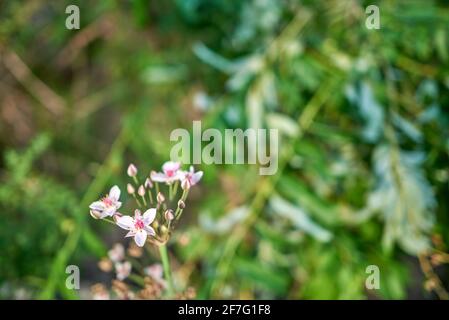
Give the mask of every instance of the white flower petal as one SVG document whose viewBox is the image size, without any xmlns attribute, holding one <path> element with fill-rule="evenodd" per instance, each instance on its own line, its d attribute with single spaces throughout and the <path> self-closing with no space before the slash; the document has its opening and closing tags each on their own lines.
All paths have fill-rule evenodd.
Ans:
<svg viewBox="0 0 449 320">
<path fill-rule="evenodd" d="M 139 209 L 135 209 L 134 216 L 134 220 L 136 221 L 141 219 L 141 211 Z"/>
<path fill-rule="evenodd" d="M 116 201 L 118 201 L 120 196 L 121 191 L 120 191 L 119 187 L 115 185 L 116 186 L 114 186 L 110 189 L 109 196 L 112 199 Z"/>
<path fill-rule="evenodd" d="M 97 211 L 103 211 L 105 208 L 105 206 L 103 202 L 101 201 L 96 201 L 92 203 L 91 203 L 89 207 L 91 209 Z"/>
<path fill-rule="evenodd" d="M 156 234 L 154 229 L 150 226 L 146 226 L 144 227 L 145 231 L 149 234 L 147 235 L 153 236 L 157 235 Z"/>
<path fill-rule="evenodd" d="M 128 274 L 129 274 L 132 268 L 132 266 L 130 262 L 129 261 L 125 261 L 124 263 L 124 267 Z"/>
<path fill-rule="evenodd" d="M 171 178 L 174 180 L 179 180 L 183 178 L 184 177 L 183 172 L 179 171 Z"/>
<path fill-rule="evenodd" d="M 122 217 L 118 217 L 116 222 L 118 226 L 126 230 L 132 230 L 134 227 L 134 220 L 132 217 L 128 216 L 120 216 Z"/>
<path fill-rule="evenodd" d="M 109 216 L 113 216 L 116 212 L 116 208 L 114 207 L 109 207 L 105 209 L 102 213 L 101 218 L 104 218 Z"/>
<path fill-rule="evenodd" d="M 128 232 L 125 236 L 126 237 L 134 237 L 136 233 L 136 231 L 134 230 L 132 230 Z"/>
<path fill-rule="evenodd" d="M 164 172 L 169 171 L 175 171 L 179 170 L 180 166 L 180 163 L 178 162 L 168 161 L 163 164 L 162 169 Z"/>
<path fill-rule="evenodd" d="M 197 184 L 199 182 L 203 175 L 203 172 L 201 171 L 197 171 L 199 172 L 194 173 L 191 180 L 192 180 L 192 184 Z"/>
<path fill-rule="evenodd" d="M 151 174 L 151 179 L 156 182 L 165 182 L 167 179 L 165 175 L 166 174 L 153 172 Z"/>
<path fill-rule="evenodd" d="M 114 245 L 112 249 L 108 251 L 108 258 L 114 262 L 119 262 L 124 259 L 125 255 L 125 251 L 123 245 L 119 243 L 118 243 Z"/>
<path fill-rule="evenodd" d="M 137 231 L 135 236 L 134 239 L 136 243 L 139 247 L 143 247 L 146 241 L 147 236 L 147 232 L 144 230 L 140 230 L 138 231 Z"/>
<path fill-rule="evenodd" d="M 103 219 L 109 216 L 110 216 L 110 211 L 104 210 L 106 211 L 97 212 L 99 213 L 99 217 L 97 218 L 102 219 Z"/>
<path fill-rule="evenodd" d="M 132 267 L 130 262 L 126 261 L 122 263 L 116 263 L 115 266 L 117 279 L 122 281 L 122 280 L 126 279 L 129 275 Z"/>
<path fill-rule="evenodd" d="M 115 204 L 115 208 L 118 210 L 122 205 L 122 202 L 116 202 Z"/>
<path fill-rule="evenodd" d="M 143 219 L 144 225 L 148 225 L 152 223 L 154 221 L 156 214 L 156 209 L 154 208 L 149 208 L 143 215 Z"/>
<path fill-rule="evenodd" d="M 157 280 L 162 279 L 163 275 L 163 268 L 161 264 L 154 264 L 150 266 L 149 266 L 144 269 L 144 273 L 149 276 Z"/>
</svg>

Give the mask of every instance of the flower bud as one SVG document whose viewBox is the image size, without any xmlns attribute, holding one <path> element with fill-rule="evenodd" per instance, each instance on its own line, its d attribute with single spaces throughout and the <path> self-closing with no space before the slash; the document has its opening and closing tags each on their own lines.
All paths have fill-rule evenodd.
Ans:
<svg viewBox="0 0 449 320">
<path fill-rule="evenodd" d="M 113 216 L 113 220 L 117 223 L 118 218 L 123 216 L 122 215 L 122 214 L 118 212 L 116 212 Z"/>
<path fill-rule="evenodd" d="M 195 288 L 191 287 L 188 287 L 185 293 L 186 298 L 190 300 L 194 299 L 197 295 Z"/>
<path fill-rule="evenodd" d="M 145 181 L 144 186 L 149 189 L 153 188 L 153 184 L 151 180 L 149 179 L 151 178 L 147 178 Z"/>
<path fill-rule="evenodd" d="M 188 235 L 186 233 L 182 234 L 179 238 L 179 242 L 181 246 L 185 246 L 189 244 L 190 243 L 190 239 L 189 235 Z"/>
<path fill-rule="evenodd" d="M 191 185 L 189 179 L 185 179 L 181 182 L 181 186 L 183 190 L 185 190 L 190 189 Z"/>
<path fill-rule="evenodd" d="M 174 215 L 173 210 L 169 209 L 165 211 L 164 215 L 166 220 L 169 221 L 173 220 L 174 219 Z"/>
<path fill-rule="evenodd" d="M 164 235 L 168 233 L 168 228 L 164 225 L 162 225 L 160 229 L 161 234 Z"/>
<path fill-rule="evenodd" d="M 157 202 L 160 204 L 164 202 L 165 201 L 165 197 L 164 196 L 160 191 L 157 195 Z"/>
<path fill-rule="evenodd" d="M 145 189 L 143 185 L 140 185 L 138 189 L 138 192 L 139 196 L 143 197 L 145 194 Z"/>
<path fill-rule="evenodd" d="M 432 265 L 437 266 L 438 266 L 444 263 L 445 260 L 443 256 L 439 254 L 434 254 L 432 255 L 430 260 L 431 260 Z"/>
<path fill-rule="evenodd" d="M 110 298 L 109 292 L 103 284 L 98 284 L 100 283 L 93 285 L 91 288 L 91 293 L 92 295 L 94 300 L 109 300 Z"/>
<path fill-rule="evenodd" d="M 112 261 L 107 258 L 103 258 L 98 262 L 98 266 L 101 271 L 106 272 L 110 272 L 112 270 L 113 264 L 112 266 Z"/>
<path fill-rule="evenodd" d="M 90 215 L 95 219 L 100 219 L 101 213 L 101 212 L 94 210 L 90 210 Z"/>
<path fill-rule="evenodd" d="M 426 281 L 425 280 L 424 287 L 425 289 L 430 292 L 430 291 L 435 290 L 433 289 L 437 286 L 436 285 L 435 279 L 431 278 Z"/>
<path fill-rule="evenodd" d="M 185 207 L 185 202 L 183 200 L 179 200 L 178 202 L 178 206 L 180 209 L 184 209 Z"/>
<path fill-rule="evenodd" d="M 138 246 L 133 242 L 132 242 L 128 248 L 127 251 L 128 254 L 132 257 L 138 258 L 142 256 L 143 252 L 142 248 Z"/>
<path fill-rule="evenodd" d="M 134 164 L 130 164 L 127 169 L 127 173 L 129 177 L 135 177 L 137 173 L 138 170 L 137 169 L 135 165 Z"/>
<path fill-rule="evenodd" d="M 133 194 L 135 193 L 135 189 L 129 182 L 127 185 L 127 191 L 129 194 Z"/>
</svg>

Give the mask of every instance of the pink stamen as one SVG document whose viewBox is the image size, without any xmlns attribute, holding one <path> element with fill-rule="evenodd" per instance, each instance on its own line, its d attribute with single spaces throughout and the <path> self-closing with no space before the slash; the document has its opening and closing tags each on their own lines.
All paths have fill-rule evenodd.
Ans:
<svg viewBox="0 0 449 320">
<path fill-rule="evenodd" d="M 144 228 L 144 224 L 142 220 L 138 219 L 139 220 L 136 220 L 134 225 L 136 229 L 142 229 Z"/>
<path fill-rule="evenodd" d="M 108 206 L 108 207 L 113 205 L 113 202 L 111 198 L 110 200 L 110 198 L 106 196 L 106 198 L 105 196 L 102 200 L 105 205 Z"/>
</svg>

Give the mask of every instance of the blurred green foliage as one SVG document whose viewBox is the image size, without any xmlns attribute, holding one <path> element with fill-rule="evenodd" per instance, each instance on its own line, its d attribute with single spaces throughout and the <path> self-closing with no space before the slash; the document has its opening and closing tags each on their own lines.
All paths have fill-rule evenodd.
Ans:
<svg viewBox="0 0 449 320">
<path fill-rule="evenodd" d="M 365 27 L 367 1 L 345 0 L 311 1 L 277 0 L 229 1 L 225 0 L 123 1 L 1 1 L 0 5 L 0 146 L 4 155 L 1 165 L 0 206 L 3 220 L 0 224 L 0 294 L 13 298 L 15 288 L 24 287 L 39 298 L 77 298 L 64 288 L 64 270 L 67 263 L 93 263 L 86 258 L 104 255 L 103 241 L 111 242 L 111 229 L 89 223 L 88 203 L 107 191 L 112 183 L 124 186 L 123 178 L 128 160 L 144 171 L 158 168 L 170 155 L 169 131 L 179 127 L 191 128 L 192 120 L 203 120 L 203 127 L 226 128 L 278 128 L 281 134 L 279 171 L 273 176 L 259 176 L 256 166 L 226 165 L 202 166 L 205 176 L 186 213 L 186 219 L 169 248 L 177 259 L 176 265 L 193 271 L 177 275 L 198 290 L 198 297 L 334 299 L 433 297 L 422 288 L 427 275 L 422 275 L 416 258 L 436 248 L 431 236 L 442 235 L 441 251 L 449 244 L 448 189 L 449 173 L 448 57 L 449 8 L 445 1 L 396 0 L 375 2 L 380 7 L 381 29 L 372 31 Z M 81 30 L 75 31 L 65 29 L 65 6 L 77 3 L 81 12 Z M 381 269 L 381 290 L 365 290 L 366 266 L 376 264 Z M 447 288 L 447 267 L 437 271 Z"/>
<path fill-rule="evenodd" d="M 8 279 L 19 279 L 23 277 L 31 277 L 30 281 L 36 278 L 45 276 L 54 256 L 54 251 L 64 239 L 64 235 L 71 226 L 69 218 L 76 204 L 76 199 L 71 191 L 63 186 L 59 185 L 44 175 L 31 174 L 32 161 L 43 152 L 49 143 L 48 136 L 39 136 L 25 153 L 20 155 L 13 151 L 6 153 L 6 167 L 8 171 L 7 181 L 0 186 L 0 201 L 3 214 L 2 218 L 0 242 L 2 246 L 2 253 L 0 263 L 1 268 L 0 274 Z"/>
</svg>

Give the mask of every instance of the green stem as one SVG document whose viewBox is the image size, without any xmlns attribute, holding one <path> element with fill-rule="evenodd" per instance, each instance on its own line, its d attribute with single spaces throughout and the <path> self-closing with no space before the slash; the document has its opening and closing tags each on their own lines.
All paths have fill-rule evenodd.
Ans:
<svg viewBox="0 0 449 320">
<path fill-rule="evenodd" d="M 116 224 L 114 220 L 111 220 L 106 218 L 102 220 L 112 224 L 116 225 Z"/>
<path fill-rule="evenodd" d="M 165 244 L 159 246 L 159 250 L 163 267 L 165 277 L 168 284 L 168 294 L 171 295 L 174 293 L 174 287 L 171 272 L 168 255 L 167 248 Z"/>
<path fill-rule="evenodd" d="M 149 200 L 150 200 L 150 204 L 153 205 L 153 198 L 151 190 L 148 190 Z"/>
<path fill-rule="evenodd" d="M 176 181 L 174 185 L 173 193 L 173 197 L 175 197 L 177 193 L 179 182 L 180 181 Z"/>
<path fill-rule="evenodd" d="M 169 200 L 171 201 L 173 198 L 173 186 L 171 183 L 169 186 Z"/>
<path fill-rule="evenodd" d="M 142 205 L 139 200 L 136 196 L 134 192 L 132 195 L 139 207 L 142 208 Z"/>
<path fill-rule="evenodd" d="M 135 274 L 131 274 L 127 277 L 136 283 L 137 284 L 141 286 L 144 286 L 145 284 L 144 279 L 141 277 Z"/>
<path fill-rule="evenodd" d="M 146 208 L 147 204 L 145 197 L 145 194 L 142 196 L 141 197 L 143 201 L 144 206 L 145 206 Z"/>
</svg>

